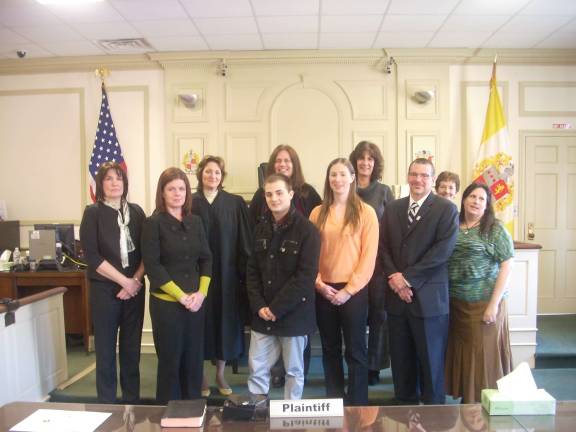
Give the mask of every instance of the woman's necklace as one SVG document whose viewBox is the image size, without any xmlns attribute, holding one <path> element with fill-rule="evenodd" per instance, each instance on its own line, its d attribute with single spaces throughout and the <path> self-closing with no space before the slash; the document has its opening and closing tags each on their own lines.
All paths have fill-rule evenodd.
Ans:
<svg viewBox="0 0 576 432">
<path fill-rule="evenodd" d="M 465 227 L 466 228 L 462 228 L 463 233 L 466 235 L 468 234 L 470 230 L 476 227 L 480 224 L 480 220 L 476 220 L 472 225 L 468 225 L 467 221 L 464 221 Z"/>
</svg>

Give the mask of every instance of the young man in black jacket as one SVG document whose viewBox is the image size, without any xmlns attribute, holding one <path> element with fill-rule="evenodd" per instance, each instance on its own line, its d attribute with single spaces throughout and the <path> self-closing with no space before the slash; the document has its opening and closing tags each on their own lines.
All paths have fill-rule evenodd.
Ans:
<svg viewBox="0 0 576 432">
<path fill-rule="evenodd" d="M 282 355 L 286 371 L 284 393 L 284 399 L 301 399 L 304 385 L 304 369 L 303 352 L 307 344 L 307 335 L 314 332 L 316 323 L 315 308 L 315 281 L 318 271 L 318 262 L 320 250 L 320 236 L 315 226 L 290 206 L 293 193 L 290 179 L 282 174 L 275 174 L 266 178 L 264 186 L 266 202 L 270 211 L 265 219 L 255 227 L 253 253 L 248 262 L 247 275 L 247 290 L 253 315 L 249 359 L 250 375 L 248 381 L 248 388 L 252 394 L 267 394 L 270 386 L 270 369 Z"/>
</svg>

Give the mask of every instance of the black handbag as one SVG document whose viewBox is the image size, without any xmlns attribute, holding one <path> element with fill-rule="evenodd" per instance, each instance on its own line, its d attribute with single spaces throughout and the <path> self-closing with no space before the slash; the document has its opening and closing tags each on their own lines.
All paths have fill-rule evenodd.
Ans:
<svg viewBox="0 0 576 432">
<path fill-rule="evenodd" d="M 268 398 L 263 395 L 243 395 L 231 394 L 223 404 L 223 410 L 222 414 L 223 420 L 228 421 L 232 420 L 235 421 L 250 421 L 264 419 L 267 417 L 268 409 Z"/>
</svg>

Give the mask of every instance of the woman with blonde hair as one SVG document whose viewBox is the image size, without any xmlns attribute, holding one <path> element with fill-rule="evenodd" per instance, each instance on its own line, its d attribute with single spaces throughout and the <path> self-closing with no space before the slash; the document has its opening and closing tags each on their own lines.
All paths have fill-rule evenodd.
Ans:
<svg viewBox="0 0 576 432">
<path fill-rule="evenodd" d="M 368 292 L 365 288 L 373 275 L 377 253 L 379 230 L 377 217 L 373 208 L 362 201 L 357 195 L 355 171 L 352 165 L 347 159 L 337 158 L 329 164 L 326 174 L 323 204 L 312 211 L 310 219 L 319 229 L 321 236 L 321 248 L 318 275 L 316 279 L 317 301 L 317 322 L 322 342 L 323 362 L 327 397 L 345 398 L 347 405 L 368 405 L 368 384 L 367 351 L 365 335 L 368 306 Z M 347 395 L 344 390 L 345 386 L 342 353 L 342 336 L 345 343 L 345 357 L 348 369 Z"/>
</svg>

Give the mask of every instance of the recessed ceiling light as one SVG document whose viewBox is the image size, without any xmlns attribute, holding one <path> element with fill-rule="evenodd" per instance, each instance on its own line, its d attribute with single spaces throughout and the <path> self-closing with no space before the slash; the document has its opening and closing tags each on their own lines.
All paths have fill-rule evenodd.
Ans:
<svg viewBox="0 0 576 432">
<path fill-rule="evenodd" d="M 36 0 L 37 2 L 41 4 L 64 5 L 78 5 L 90 3 L 94 3 L 104 1 L 102 0 Z"/>
</svg>

